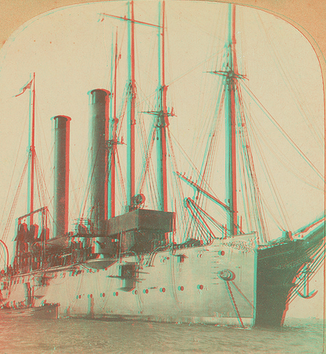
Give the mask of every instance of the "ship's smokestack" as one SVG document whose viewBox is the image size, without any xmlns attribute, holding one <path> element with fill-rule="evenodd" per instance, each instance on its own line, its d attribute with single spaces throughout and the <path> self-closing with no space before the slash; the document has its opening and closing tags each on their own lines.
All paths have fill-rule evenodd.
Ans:
<svg viewBox="0 0 326 354">
<path fill-rule="evenodd" d="M 110 94 L 107 90 L 101 89 L 96 89 L 89 92 L 90 102 L 90 172 L 89 170 L 91 182 L 90 193 L 91 220 L 93 224 L 95 233 L 98 235 L 104 234 L 105 230 L 105 220 L 107 220 L 107 181 L 108 177 L 107 172 L 107 161 L 108 151 L 107 147 L 108 133 L 108 124 L 109 98 Z"/>
<path fill-rule="evenodd" d="M 68 211 L 69 189 L 69 151 L 70 129 L 70 122 L 71 118 L 66 116 L 56 116 L 52 119 L 54 120 L 55 140 L 54 161 L 54 227 L 53 234 L 55 238 L 66 234 L 68 230 Z"/>
</svg>

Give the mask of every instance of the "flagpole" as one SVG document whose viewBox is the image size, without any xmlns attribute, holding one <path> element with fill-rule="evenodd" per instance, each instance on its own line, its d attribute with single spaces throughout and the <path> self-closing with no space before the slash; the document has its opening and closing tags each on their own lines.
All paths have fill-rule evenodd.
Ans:
<svg viewBox="0 0 326 354">
<path fill-rule="evenodd" d="M 34 184 L 35 162 L 35 72 L 34 72 L 31 79 L 32 87 L 30 91 L 30 135 L 29 140 L 30 138 L 29 149 L 29 175 L 28 198 L 28 203 L 27 208 L 29 216 L 29 227 L 33 226 L 33 217 L 32 213 L 34 208 Z"/>
</svg>

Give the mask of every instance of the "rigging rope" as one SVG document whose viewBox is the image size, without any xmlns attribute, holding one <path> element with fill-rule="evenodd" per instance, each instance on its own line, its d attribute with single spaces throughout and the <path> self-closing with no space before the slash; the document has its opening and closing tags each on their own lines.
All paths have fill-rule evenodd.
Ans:
<svg viewBox="0 0 326 354">
<path fill-rule="evenodd" d="M 26 130 L 26 126 L 29 119 L 25 119 L 30 117 L 28 116 L 30 115 L 26 114 L 22 131 L 22 134 L 20 138 L 16 156 L 14 164 L 13 172 L 16 170 L 19 153 L 21 149 L 22 139 L 23 141 L 23 136 Z M 10 180 L 10 183 L 8 189 L 5 201 L 1 218 L 1 225 L 4 219 L 5 210 L 8 202 L 10 191 L 11 193 L 11 188 L 13 180 L 13 173 Z"/>
<path fill-rule="evenodd" d="M 179 198 L 177 199 L 176 197 L 175 201 L 179 200 L 179 206 L 180 212 L 176 213 L 177 221 L 179 220 L 179 224 L 180 234 L 184 234 L 185 236 L 187 235 L 186 231 L 188 222 L 188 213 L 185 213 L 185 208 L 183 203 L 184 197 L 183 191 L 180 179 L 173 175 L 170 179 L 176 183 L 176 192 Z M 177 171 L 177 164 L 176 157 L 174 151 L 172 140 L 171 136 L 172 134 L 168 126 L 166 130 L 167 132 L 168 142 L 167 147 L 169 154 L 172 158 L 170 159 L 171 165 L 171 171 Z"/>
<path fill-rule="evenodd" d="M 213 236 L 215 238 L 214 234 L 203 217 L 199 212 L 194 202 L 189 198 L 187 198 L 186 201 L 188 208 L 188 209 L 191 213 L 196 226 L 199 223 L 204 230 L 205 234 L 199 235 L 204 237 L 207 244 L 211 242 Z M 206 234 L 207 236 L 204 235 Z"/>
<path fill-rule="evenodd" d="M 120 187 L 122 194 L 123 201 L 124 205 L 127 205 L 127 197 L 124 183 L 122 170 L 118 151 L 117 149 L 116 153 L 118 169 L 119 172 L 118 177 L 118 179 L 120 175 Z"/>
<path fill-rule="evenodd" d="M 284 150 L 280 149 L 279 145 L 276 144 L 273 140 L 269 140 L 265 138 L 268 135 L 265 129 L 261 125 L 259 120 L 251 120 L 250 122 L 252 126 L 252 130 L 259 134 L 259 138 L 265 145 L 269 151 L 273 152 L 274 156 L 286 169 L 291 171 L 295 176 L 306 184 L 312 187 L 318 189 L 322 189 L 315 185 L 312 180 L 308 181 L 308 177 L 306 175 L 304 180 L 302 173 L 299 174 L 297 171 L 297 165 L 290 159 L 285 155 Z M 250 110 L 247 106 L 245 111 L 250 112 Z M 250 117 L 250 114 L 246 114 Z"/>
<path fill-rule="evenodd" d="M 28 157 L 23 169 L 16 192 L 14 198 L 13 203 L 10 210 L 9 214 L 3 234 L 2 239 L 5 243 L 7 240 L 8 234 L 11 226 L 17 203 L 21 189 L 25 175 L 28 166 L 29 158 L 30 157 Z"/>
<path fill-rule="evenodd" d="M 316 172 L 316 173 L 321 179 L 324 183 L 324 179 L 322 175 L 310 160 L 303 152 L 298 146 L 285 131 L 273 117 L 267 110 L 260 101 L 254 93 L 250 90 L 248 86 L 243 83 L 243 87 L 247 93 L 251 95 L 254 99 L 254 101 L 257 105 L 266 115 L 275 126 L 277 127 L 284 137 L 286 137 L 291 144 L 294 148 L 304 159 L 310 167 L 312 169 Z"/>
<path fill-rule="evenodd" d="M 38 159 L 38 157 L 35 152 L 35 160 L 36 174 L 36 178 L 38 182 L 37 184 L 39 196 L 40 206 L 48 206 L 48 204 L 46 201 L 47 198 L 46 197 L 45 192 L 47 192 L 48 197 L 48 201 L 50 198 L 49 193 L 46 187 L 44 174 L 42 170 L 41 169 L 40 163 Z"/>
<path fill-rule="evenodd" d="M 243 328 L 245 328 L 241 317 L 237 306 L 235 300 L 230 286 L 229 281 L 224 281 L 226 285 L 231 302 L 236 314 L 240 324 Z"/>
<path fill-rule="evenodd" d="M 279 208 L 278 210 L 284 224 L 286 225 L 287 229 L 290 229 L 289 225 L 288 218 L 284 204 L 282 199 L 278 192 L 276 187 L 275 186 L 275 182 L 270 171 L 269 166 L 267 163 L 262 151 L 263 151 L 259 142 L 259 140 L 256 135 L 256 129 L 250 129 L 251 133 L 256 143 L 257 148 L 257 152 L 259 152 L 261 157 L 259 160 L 261 162 L 266 179 L 269 183 L 270 189 L 273 193 L 273 196 L 276 204 Z M 246 125 L 248 128 L 251 123 L 252 125 L 252 121 L 248 120 L 246 121 Z M 280 224 L 279 221 L 278 224 Z"/>
<path fill-rule="evenodd" d="M 203 160 L 202 169 L 201 167 L 202 173 L 199 174 L 200 177 L 198 185 L 201 187 L 209 185 L 210 177 L 212 175 L 212 171 L 214 164 L 213 165 L 214 157 L 214 153 L 216 153 L 217 137 L 220 130 L 221 120 L 221 116 L 223 105 L 219 103 L 223 102 L 225 96 L 225 92 L 221 84 L 219 88 L 217 103 L 216 104 L 215 112 L 213 116 L 214 120 L 213 121 L 212 133 L 211 137 L 208 141 L 207 146 L 207 153 Z M 197 192 L 198 197 L 203 199 L 203 196 Z"/>
<path fill-rule="evenodd" d="M 261 196 L 254 164 L 254 160 L 252 154 L 249 137 L 247 129 L 247 124 L 246 119 L 244 113 L 244 108 L 243 104 L 241 88 L 238 81 L 236 83 L 237 92 L 238 96 L 238 100 L 240 104 L 239 108 L 240 112 L 237 116 L 238 120 L 237 124 L 239 128 L 238 131 L 238 139 L 244 148 L 241 150 L 245 166 L 247 166 L 248 172 L 249 187 L 252 193 L 249 194 L 253 196 L 253 204 L 256 227 L 258 228 L 260 240 L 263 243 L 267 241 L 266 222 L 261 203 Z M 248 217 L 250 220 L 250 213 Z M 247 194 L 247 200 L 249 200 Z"/>
<path fill-rule="evenodd" d="M 290 91 L 293 95 L 298 108 L 301 114 L 306 121 L 308 127 L 318 141 L 321 147 L 323 147 L 323 139 L 314 128 L 314 125 L 309 121 L 309 116 L 313 117 L 314 115 L 308 112 L 310 114 L 305 114 L 305 111 L 308 110 L 308 107 L 303 107 L 303 103 L 305 102 L 304 97 L 300 93 L 300 91 L 296 88 L 300 86 L 293 83 L 290 77 L 282 64 L 280 57 L 277 53 L 276 49 L 272 40 L 263 22 L 259 13 L 257 12 L 257 16 L 258 16 L 262 26 L 264 30 L 265 35 L 270 45 L 267 47 L 272 49 L 272 54 L 273 52 L 276 62 L 281 70 L 281 76 L 284 80 L 289 87 Z"/>
</svg>

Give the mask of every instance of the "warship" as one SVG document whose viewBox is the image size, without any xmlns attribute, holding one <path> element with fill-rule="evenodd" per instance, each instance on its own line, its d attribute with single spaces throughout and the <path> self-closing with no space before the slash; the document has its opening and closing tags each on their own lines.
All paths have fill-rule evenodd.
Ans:
<svg viewBox="0 0 326 354">
<path fill-rule="evenodd" d="M 70 150 L 70 117 L 62 115 L 53 117 L 54 135 L 54 182 L 53 219 L 47 206 L 35 208 L 35 73 L 20 94 L 29 89 L 31 99 L 28 171 L 28 207 L 25 215 L 18 217 L 16 225 L 14 257 L 11 263 L 7 254 L 7 264 L 0 276 L 0 302 L 2 310 L 13 309 L 35 313 L 49 313 L 53 317 L 77 317 L 186 323 L 199 323 L 245 327 L 282 325 L 289 305 L 295 296 L 312 297 L 307 286 L 310 277 L 319 270 L 324 259 L 325 221 L 323 216 L 293 232 L 283 230 L 277 239 L 268 240 L 264 219 L 263 205 L 254 164 L 242 98 L 242 82 L 248 79 L 238 68 L 236 29 L 236 5 L 227 5 L 226 39 L 219 68 L 202 73 L 215 77 L 219 89 L 211 134 L 207 136 L 207 150 L 195 177 L 180 172 L 174 159 L 171 143 L 170 120 L 177 115 L 168 105 L 169 86 L 166 82 L 166 13 L 164 0 L 158 3 L 157 23 L 138 20 L 134 14 L 134 1 L 127 4 L 128 12 L 124 17 L 100 12 L 100 22 L 108 20 L 127 24 L 127 76 L 125 93 L 126 129 L 127 141 L 123 142 L 119 134 L 123 118 L 117 111 L 117 79 L 121 56 L 119 51 L 118 30 L 113 34 L 111 62 L 111 87 L 89 90 L 89 156 L 88 185 L 85 191 L 87 201 L 72 230 L 68 230 Z M 153 108 L 140 113 L 151 117 L 152 126 L 142 150 L 137 145 L 135 130 L 140 114 L 137 110 L 135 35 L 137 26 L 149 26 L 157 37 L 157 83 Z M 224 126 L 224 161 L 225 197 L 223 201 L 210 186 L 209 179 L 216 178 L 211 162 L 221 121 Z M 125 191 L 125 203 L 121 213 L 116 209 L 118 188 Z M 220 222 L 205 208 L 209 202 L 225 217 Z M 127 150 L 125 166 L 119 163 L 119 145 L 125 145 Z M 248 209 L 242 218 L 238 207 L 240 195 Z M 141 182 L 136 179 L 137 156 L 141 156 Z M 195 196 L 189 197 L 182 191 L 187 187 Z M 154 176 L 152 182 L 145 182 L 150 173 Z M 4 237 L 0 244 L 6 248 Z M 245 228 L 244 219 L 249 220 Z"/>
</svg>

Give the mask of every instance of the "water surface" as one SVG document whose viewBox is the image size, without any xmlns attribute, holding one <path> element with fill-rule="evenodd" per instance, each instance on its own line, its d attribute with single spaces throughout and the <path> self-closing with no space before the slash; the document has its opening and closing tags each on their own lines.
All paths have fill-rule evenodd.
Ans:
<svg viewBox="0 0 326 354">
<path fill-rule="evenodd" d="M 5 311 L 0 311 L 0 352 L 5 354 L 28 353 L 34 354 L 43 353 L 251 353 L 322 353 L 323 332 L 321 320 L 293 319 L 288 320 L 283 328 L 277 329 L 266 329 L 258 328 L 250 329 L 240 329 L 207 325 L 197 325 L 120 321 L 110 321 L 75 319 L 43 320 L 15 314 Z"/>
</svg>

